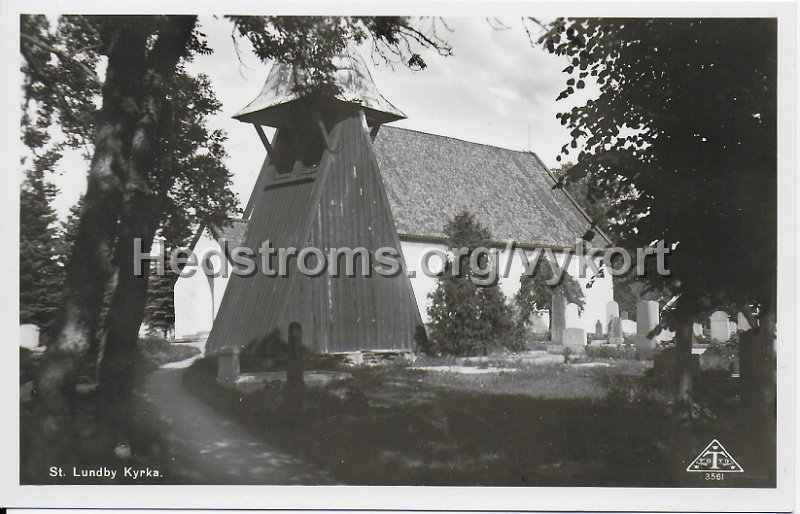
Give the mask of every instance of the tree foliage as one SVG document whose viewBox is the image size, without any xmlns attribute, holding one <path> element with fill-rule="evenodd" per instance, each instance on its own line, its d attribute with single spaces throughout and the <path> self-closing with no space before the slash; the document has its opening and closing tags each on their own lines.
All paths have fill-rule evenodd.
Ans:
<svg viewBox="0 0 800 514">
<path fill-rule="evenodd" d="M 22 51 L 25 58 L 23 66 L 26 109 L 23 119 L 23 138 L 29 147 L 49 143 L 53 153 L 69 149 L 83 150 L 88 159 L 94 150 L 94 132 L 102 100 L 102 78 L 98 76 L 98 66 L 107 59 L 102 35 L 114 21 L 102 16 L 63 16 L 59 18 L 57 27 L 53 30 L 45 16 L 22 16 Z M 220 112 L 221 106 L 206 75 L 190 75 L 183 64 L 193 58 L 188 54 L 176 68 L 174 77 L 167 89 L 166 96 L 171 105 L 162 122 L 165 126 L 160 140 L 156 166 L 149 175 L 147 185 L 154 193 L 163 196 L 164 219 L 158 228 L 172 247 L 186 244 L 194 227 L 203 222 L 222 223 L 237 210 L 237 200 L 229 190 L 231 174 L 224 164 L 227 157 L 224 146 L 227 137 L 222 131 L 209 129 L 205 119 Z M 195 31 L 188 45 L 201 53 L 208 53 L 200 31 Z M 64 138 L 54 141 L 45 134 L 57 126 Z M 156 17 L 144 17 L 153 32 L 157 29 Z M 56 157 L 51 164 L 54 170 L 58 162 Z"/>
<path fill-rule="evenodd" d="M 47 134 L 61 130 L 63 138 L 51 142 L 56 153 L 66 147 L 83 149 L 89 163 L 86 189 L 71 243 L 62 300 L 37 381 L 37 409 L 42 441 L 49 441 L 55 450 L 69 412 L 80 367 L 101 333 L 103 348 L 98 374 L 98 391 L 109 409 L 108 418 L 121 424 L 132 388 L 138 334 L 147 306 L 148 276 L 136 275 L 133 257 L 137 239 L 145 252 L 159 231 L 174 246 L 185 240 L 192 225 L 208 223 L 222 224 L 237 205 L 229 189 L 230 175 L 224 164 L 224 134 L 208 129 L 204 120 L 220 108 L 205 76 L 187 74 L 185 64 L 198 55 L 211 52 L 196 15 L 109 16 L 61 16 L 55 29 L 44 16 L 21 16 L 21 49 L 24 75 L 23 138 L 31 146 L 46 144 Z M 382 55 L 402 56 L 401 63 L 416 69 L 425 65 L 416 48 L 435 48 L 445 55 L 450 50 L 428 30 L 404 18 L 300 17 L 296 18 L 232 17 L 235 39 L 248 38 L 260 58 L 293 64 L 311 79 L 303 82 L 303 94 L 330 93 L 332 57 L 348 44 L 369 37 Z"/>
<path fill-rule="evenodd" d="M 512 311 L 497 283 L 486 286 L 479 286 L 473 281 L 474 271 L 470 265 L 470 258 L 477 248 L 490 248 L 491 233 L 476 221 L 473 215 L 463 211 L 445 225 L 444 230 L 449 246 L 454 249 L 467 248 L 469 252 L 458 257 L 458 273 L 454 272 L 455 258 L 448 261 L 438 281 L 437 288 L 430 294 L 431 304 L 428 311 L 430 317 L 428 353 L 465 356 L 486 355 L 490 350 L 502 347 L 516 348 L 519 344 L 519 335 Z M 478 265 L 482 268 L 492 265 L 487 259 L 478 259 Z"/>
<path fill-rule="evenodd" d="M 295 91 L 305 95 L 334 95 L 340 92 L 334 78 L 336 63 L 332 57 L 343 52 L 348 45 L 370 44 L 373 59 L 388 65 L 400 64 L 414 70 L 422 70 L 428 66 L 420 53 L 420 49 L 434 49 L 441 56 L 451 55 L 450 45 L 438 35 L 440 25 L 449 30 L 443 20 L 434 18 L 378 17 L 355 16 L 351 17 L 282 16 L 261 17 L 250 16 L 228 16 L 234 25 L 234 34 L 247 39 L 260 59 L 266 62 L 274 60 L 291 65 L 296 72 Z"/>
<path fill-rule="evenodd" d="M 164 274 L 157 273 L 156 266 L 152 263 L 150 281 L 148 291 L 148 299 L 143 320 L 147 327 L 149 334 L 161 336 L 167 340 L 174 331 L 175 317 L 175 311 L 173 290 L 174 276 L 168 268 Z"/>
<path fill-rule="evenodd" d="M 593 225 L 603 231 L 613 241 L 618 239 L 613 222 L 609 217 L 609 212 L 613 203 L 618 199 L 604 196 L 598 196 L 596 191 L 590 185 L 588 176 L 570 179 L 569 171 L 575 164 L 571 162 L 567 162 L 558 167 L 550 170 L 557 182 L 556 187 L 564 189 L 578 204 L 592 221 Z"/>
<path fill-rule="evenodd" d="M 559 98 L 568 98 L 592 80 L 599 89 L 599 96 L 558 116 L 571 131 L 573 140 L 562 148 L 562 155 L 577 153 L 576 165 L 567 173 L 569 182 L 586 177 L 593 197 L 615 198 L 608 217 L 618 220 L 619 243 L 629 248 L 644 247 L 659 239 L 676 246 L 670 261 L 671 277 L 648 276 L 650 282 L 683 297 L 682 304 L 694 304 L 693 310 L 703 310 L 725 303 L 768 305 L 773 303 L 776 248 L 776 21 L 768 19 L 559 19 L 539 39 L 550 52 L 566 58 L 568 79 Z"/>
<path fill-rule="evenodd" d="M 555 293 L 565 297 L 567 302 L 576 304 L 581 312 L 585 304 L 584 295 L 579 283 L 565 270 L 558 281 L 554 282 L 555 274 L 553 270 L 554 265 L 545 257 L 540 257 L 531 273 L 523 273 L 520 278 L 520 287 L 515 295 L 514 300 L 517 307 L 520 322 L 528 325 L 531 321 L 531 315 L 534 311 L 552 308 L 552 297 Z"/>
<path fill-rule="evenodd" d="M 775 477 L 775 360 L 777 276 L 777 20 L 773 18 L 627 19 L 558 19 L 547 27 L 539 40 L 548 51 L 565 59 L 566 86 L 557 98 L 569 98 L 592 81 L 600 94 L 559 115 L 562 124 L 569 128 L 572 140 L 563 147 L 561 157 L 577 153 L 567 181 L 587 178 L 593 197 L 615 198 L 608 217 L 617 221 L 618 245 L 634 250 L 662 240 L 672 251 L 667 261 L 669 275 L 656 273 L 655 266 L 646 267 L 646 284 L 676 300 L 662 314 L 662 323 L 675 330 L 676 358 L 673 392 L 677 412 L 685 413 L 684 420 L 693 420 L 692 324 L 701 315 L 717 308 L 734 306 L 750 318 L 753 329 L 746 337 L 759 362 L 749 362 L 745 403 L 751 418 L 765 421 L 759 433 L 768 462 L 767 472 Z"/>
<path fill-rule="evenodd" d="M 585 211 L 592 221 L 593 227 L 599 228 L 614 244 L 621 239 L 619 232 L 620 221 L 609 217 L 613 206 L 623 198 L 603 196 L 591 187 L 591 177 L 587 175 L 577 178 L 570 178 L 569 172 L 575 163 L 567 162 L 550 171 L 558 181 L 557 186 L 565 189 Z M 635 274 L 635 265 L 626 275 L 612 277 L 614 295 L 614 299 L 618 304 L 621 313 L 627 312 L 631 320 L 636 320 L 636 313 L 638 300 L 660 300 L 663 305 L 670 298 L 657 288 L 660 284 L 653 284 Z M 653 265 L 647 261 L 644 265 Z"/>
<path fill-rule="evenodd" d="M 79 149 L 88 158 L 94 150 L 94 132 L 102 100 L 98 67 L 104 60 L 102 34 L 110 21 L 102 17 L 66 16 L 59 18 L 57 27 L 53 30 L 44 16 L 22 18 L 22 46 L 24 61 L 26 103 L 23 119 L 23 139 L 30 148 L 46 146 L 51 156 L 51 168 L 55 168 L 64 149 Z M 194 227 L 202 223 L 222 223 L 237 209 L 237 201 L 229 189 L 231 175 L 224 163 L 227 156 L 224 149 L 225 133 L 207 128 L 206 119 L 219 111 L 220 107 L 206 75 L 189 75 L 181 62 L 176 69 L 175 76 L 166 93 L 172 105 L 161 122 L 165 125 L 152 172 L 148 174 L 146 187 L 160 200 L 152 209 L 163 212 L 157 230 L 164 235 L 171 247 L 183 246 L 188 242 Z M 161 288 L 147 301 L 159 309 L 171 306 L 171 291 Z M 77 213 L 67 241 L 61 250 L 70 251 L 77 233 Z M 188 44 L 199 52 L 207 52 L 198 32 Z M 65 135 L 55 141 L 47 135 L 54 125 Z M 103 318 L 102 314 L 98 322 L 102 330 Z M 192 57 L 187 55 L 184 62 Z"/>
<path fill-rule="evenodd" d="M 51 203 L 57 192 L 56 188 L 44 178 L 45 170 L 41 168 L 50 164 L 47 159 L 37 159 L 35 167 L 27 171 L 27 175 L 20 192 L 20 247 L 20 293 L 19 297 L 20 323 L 30 323 L 38 326 L 45 344 L 48 331 L 52 324 L 61 299 L 59 294 L 63 281 L 64 268 L 61 260 L 57 219 Z"/>
</svg>

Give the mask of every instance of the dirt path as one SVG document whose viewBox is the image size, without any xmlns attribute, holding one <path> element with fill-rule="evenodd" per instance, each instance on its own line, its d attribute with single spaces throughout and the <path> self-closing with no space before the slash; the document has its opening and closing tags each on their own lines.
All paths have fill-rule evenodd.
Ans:
<svg viewBox="0 0 800 514">
<path fill-rule="evenodd" d="M 155 416 L 165 424 L 174 461 L 174 470 L 179 476 L 167 478 L 166 483 L 218 484 L 259 484 L 263 485 L 284 484 L 329 484 L 334 483 L 324 472 L 307 463 L 263 442 L 234 421 L 226 418 L 194 396 L 183 384 L 181 365 L 174 365 L 151 372 L 145 379 L 142 390 L 143 396 Z"/>
</svg>

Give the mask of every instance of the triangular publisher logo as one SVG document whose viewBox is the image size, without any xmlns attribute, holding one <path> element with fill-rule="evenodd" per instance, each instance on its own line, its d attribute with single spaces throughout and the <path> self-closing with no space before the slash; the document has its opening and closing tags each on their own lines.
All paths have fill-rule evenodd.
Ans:
<svg viewBox="0 0 800 514">
<path fill-rule="evenodd" d="M 718 440 L 714 439 L 694 460 L 687 468 L 687 472 L 713 472 L 717 473 L 732 472 L 743 472 L 742 468 L 722 445 Z"/>
</svg>

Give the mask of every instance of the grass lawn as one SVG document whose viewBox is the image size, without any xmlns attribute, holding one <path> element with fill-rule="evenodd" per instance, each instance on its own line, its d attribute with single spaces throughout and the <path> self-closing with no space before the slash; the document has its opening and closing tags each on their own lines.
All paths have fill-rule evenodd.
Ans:
<svg viewBox="0 0 800 514">
<path fill-rule="evenodd" d="M 310 390 L 306 411 L 291 416 L 281 409 L 279 387 L 247 395 L 219 387 L 215 382 L 216 365 L 211 358 L 197 361 L 184 377 L 191 390 L 214 407 L 249 427 L 253 432 L 303 458 L 326 468 L 337 479 L 345 483 L 372 485 L 617 486 L 766 486 L 766 473 L 760 460 L 762 449 L 753 444 L 752 431 L 742 414 L 733 379 L 711 379 L 698 385 L 706 396 L 697 398 L 700 409 L 691 429 L 680 428 L 673 420 L 667 399 L 643 373 L 652 363 L 636 361 L 607 362 L 604 366 L 552 362 L 543 364 L 512 358 L 476 360 L 430 359 L 408 364 L 347 368 L 354 378 Z M 724 483 L 704 482 L 698 473 L 686 473 L 685 468 L 713 438 L 718 438 L 749 473 L 728 475 Z M 506 373 L 460 373 L 429 370 L 458 365 L 486 369 L 493 367 L 507 368 Z"/>
</svg>

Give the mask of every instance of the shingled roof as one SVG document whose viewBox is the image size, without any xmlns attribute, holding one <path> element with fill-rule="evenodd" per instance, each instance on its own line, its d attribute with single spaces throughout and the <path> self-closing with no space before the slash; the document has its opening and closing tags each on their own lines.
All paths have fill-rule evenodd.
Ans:
<svg viewBox="0 0 800 514">
<path fill-rule="evenodd" d="M 231 249 L 242 246 L 244 239 L 247 226 L 247 220 L 237 219 L 230 219 L 228 224 L 221 226 L 213 225 L 209 227 L 213 235 L 217 239 L 225 239 L 228 243 L 228 247 Z"/>
<path fill-rule="evenodd" d="M 495 241 L 502 244 L 511 239 L 524 246 L 570 248 L 590 227 L 589 219 L 563 189 L 552 189 L 556 181 L 535 154 L 466 141 L 444 136 L 383 125 L 374 142 L 375 153 L 399 235 L 404 239 L 440 240 L 444 238 L 443 225 L 461 211 L 467 210 L 476 216 L 478 221 L 489 229 Z M 241 246 L 248 221 L 237 219 L 223 227 L 211 227 L 215 238 L 226 238 L 230 248 Z M 599 234 L 591 243 L 604 247 L 609 242 Z"/>
<path fill-rule="evenodd" d="M 442 229 L 445 222 L 464 210 L 474 214 L 477 220 L 489 229 L 495 241 L 503 242 L 514 238 L 520 245 L 560 247 L 572 247 L 590 226 L 588 218 L 563 190 L 553 188 L 555 180 L 535 154 L 465 141 L 453 138 L 389 126 L 382 126 L 374 143 L 376 155 L 399 234 L 408 238 L 439 239 L 444 237 Z M 599 235 L 593 240 L 594 245 L 603 246 L 609 242 Z"/>
</svg>

